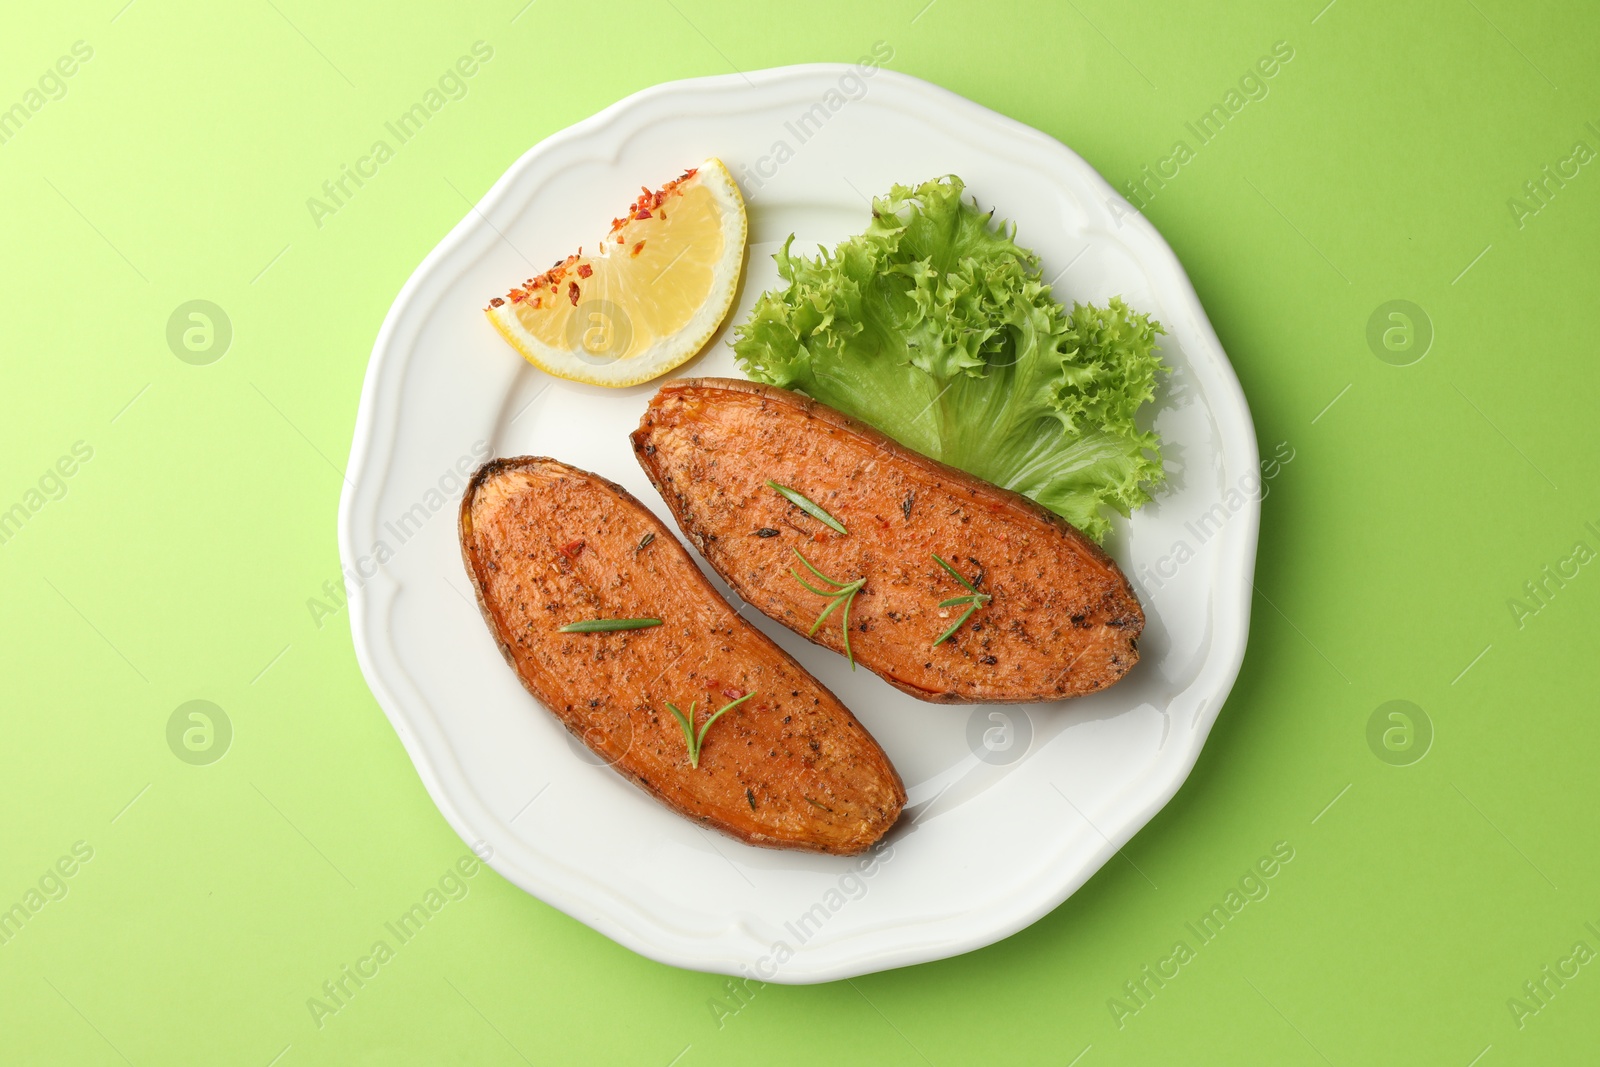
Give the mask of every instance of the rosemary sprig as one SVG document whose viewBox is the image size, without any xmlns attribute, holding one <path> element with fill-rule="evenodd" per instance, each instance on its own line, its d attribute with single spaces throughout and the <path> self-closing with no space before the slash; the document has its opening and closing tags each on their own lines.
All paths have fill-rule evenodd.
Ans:
<svg viewBox="0 0 1600 1067">
<path fill-rule="evenodd" d="M 968 595 L 950 598 L 940 602 L 938 606 L 944 608 L 964 604 L 968 605 L 967 609 L 956 622 L 941 634 L 933 643 L 935 647 L 947 640 L 965 623 L 978 608 L 987 604 L 992 598 L 990 594 L 981 593 L 954 567 L 934 552 L 931 557 L 963 586 L 970 591 Z"/>
<path fill-rule="evenodd" d="M 958 582 L 972 593 L 980 595 L 974 585 L 970 582 L 952 565 L 936 553 L 932 553 L 932 558 L 945 570 L 955 578 Z"/>
<path fill-rule="evenodd" d="M 808 633 L 813 635 L 835 608 L 843 605 L 841 629 L 845 651 L 853 671 L 855 667 L 849 636 L 849 613 L 854 597 L 864 587 L 865 579 L 860 578 L 846 584 L 832 579 L 821 572 L 796 549 L 791 549 L 809 571 L 833 589 L 818 589 L 790 567 L 789 574 L 805 588 L 816 595 L 828 598 L 830 602 L 817 617 Z"/>
<path fill-rule="evenodd" d="M 768 479 L 765 484 L 805 512 L 839 533 L 848 534 L 847 528 L 822 508 L 798 492 Z"/>
<path fill-rule="evenodd" d="M 591 633 L 635 630 L 662 625 L 662 620 L 653 618 L 623 618 L 621 619 L 592 619 L 571 623 L 559 628 L 560 633 Z"/>
<path fill-rule="evenodd" d="M 724 714 L 757 694 L 753 692 L 728 703 L 707 719 L 696 732 L 693 723 L 697 701 L 692 702 L 687 715 L 669 701 L 667 707 L 677 719 L 683 731 L 692 766 L 696 768 L 705 736 L 713 724 Z"/>
</svg>

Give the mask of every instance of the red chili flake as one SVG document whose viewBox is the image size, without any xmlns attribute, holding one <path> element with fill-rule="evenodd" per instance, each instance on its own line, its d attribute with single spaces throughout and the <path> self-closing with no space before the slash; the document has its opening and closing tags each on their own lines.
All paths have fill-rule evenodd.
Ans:
<svg viewBox="0 0 1600 1067">
<path fill-rule="evenodd" d="M 746 691 L 732 686 L 722 689 L 722 695 L 731 700 L 736 700 L 746 696 Z"/>
<path fill-rule="evenodd" d="M 662 221 L 667 221 L 667 215 L 664 209 L 659 209 L 659 215 Z"/>
<path fill-rule="evenodd" d="M 619 233 L 616 238 L 616 242 L 620 245 L 625 243 L 625 236 Z"/>
<path fill-rule="evenodd" d="M 568 289 L 568 297 L 573 306 L 577 306 L 579 301 L 580 291 L 579 287 L 576 282 L 570 282 Z"/>
<path fill-rule="evenodd" d="M 561 554 L 574 559 L 578 557 L 584 549 L 586 541 L 579 539 L 562 546 L 560 549 Z"/>
<path fill-rule="evenodd" d="M 578 265 L 577 272 L 580 277 L 587 279 L 594 273 L 591 265 L 587 263 Z"/>
<path fill-rule="evenodd" d="M 632 251 L 632 255 L 635 256 L 639 255 L 646 242 L 642 240 L 634 245 Z"/>
<path fill-rule="evenodd" d="M 490 305 L 492 307 L 499 307 L 503 305 L 505 301 L 498 297 L 491 298 Z"/>
<path fill-rule="evenodd" d="M 646 208 L 642 208 L 637 211 L 636 219 L 648 219 L 652 217 L 650 210 Z"/>
<path fill-rule="evenodd" d="M 535 297 L 532 303 L 532 307 L 536 310 L 541 308 L 542 304 L 542 297 Z"/>
</svg>

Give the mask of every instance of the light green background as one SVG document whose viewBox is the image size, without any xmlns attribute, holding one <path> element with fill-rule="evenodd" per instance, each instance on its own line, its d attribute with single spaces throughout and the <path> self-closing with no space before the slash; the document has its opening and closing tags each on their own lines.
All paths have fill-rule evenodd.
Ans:
<svg viewBox="0 0 1600 1067">
<path fill-rule="evenodd" d="M 1582 141 L 1600 149 L 1600 16 L 1590 4 L 1494 1 L 1185 4 L 897 2 L 759 6 L 734 0 L 334 5 L 295 0 L 104 0 L 9 11 L 0 44 L 0 108 L 18 101 L 80 39 L 94 54 L 0 149 L 4 388 L 0 392 L 0 509 L 18 502 L 80 440 L 94 453 L 0 550 L 4 610 L 0 908 L 19 901 L 80 840 L 94 854 L 0 951 L 0 1061 L 69 1064 L 668 1063 L 1482 1064 L 1592 1062 L 1600 1035 L 1600 962 L 1584 966 L 1519 1025 L 1507 1002 L 1600 928 L 1595 640 L 1600 567 L 1585 565 L 1520 624 L 1507 602 L 1584 542 L 1600 550 L 1594 341 L 1600 326 L 1600 163 L 1588 163 L 1519 224 L 1507 202 Z M 957 959 L 813 988 L 768 987 L 720 1026 L 712 1006 L 724 980 L 646 962 L 484 871 L 320 1030 L 305 1004 L 467 851 L 442 821 L 358 672 L 343 612 L 315 626 L 306 602 L 337 576 L 335 513 L 363 370 L 381 318 L 414 265 L 527 146 L 631 92 L 668 79 L 816 60 L 855 60 L 881 39 L 895 50 L 889 67 L 930 79 L 1062 138 L 1118 185 L 1157 160 L 1279 40 L 1294 59 L 1147 206 L 1185 264 L 1250 397 L 1263 451 L 1294 450 L 1265 499 L 1251 643 L 1240 679 L 1191 778 L 1168 808 L 1074 898 L 1023 934 Z M 468 87 L 319 230 L 305 203 L 479 39 L 495 50 Z M 1119 1028 L 1107 1003 L 1280 840 L 1295 857 L 1225 931 Z M 216 301 L 233 322 L 232 348 L 209 367 L 181 363 L 164 339 L 168 315 L 191 298 Z M 205 767 L 179 761 L 166 743 L 167 718 L 189 699 L 214 700 L 235 727 L 226 757 Z M 1419 304 L 1437 334 L 1421 362 L 1396 368 L 1368 349 L 1368 316 L 1392 298 Z M 1368 717 L 1393 698 L 1419 704 L 1436 730 L 1425 759 L 1392 767 L 1368 748 Z"/>
</svg>

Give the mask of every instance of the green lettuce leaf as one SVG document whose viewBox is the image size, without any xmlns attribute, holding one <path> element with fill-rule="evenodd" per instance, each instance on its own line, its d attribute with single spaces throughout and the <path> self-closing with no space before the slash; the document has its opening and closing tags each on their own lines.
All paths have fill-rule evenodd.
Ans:
<svg viewBox="0 0 1600 1067">
<path fill-rule="evenodd" d="M 1108 509 L 1128 515 L 1164 479 L 1158 436 L 1135 426 L 1135 413 L 1153 396 L 1156 374 L 1167 371 L 1153 351 L 1160 325 L 1113 297 L 1105 308 L 1077 303 L 1068 313 L 1041 279 L 1038 257 L 1015 242 L 1015 229 L 962 200 L 962 180 L 952 176 L 875 198 L 868 230 L 811 259 L 790 253 L 793 235 L 775 258 L 785 286 L 762 294 L 747 321 L 736 329 L 734 348 L 741 367 L 754 380 L 797 390 L 874 426 L 907 447 L 1029 496 L 1100 542 L 1110 530 Z"/>
</svg>

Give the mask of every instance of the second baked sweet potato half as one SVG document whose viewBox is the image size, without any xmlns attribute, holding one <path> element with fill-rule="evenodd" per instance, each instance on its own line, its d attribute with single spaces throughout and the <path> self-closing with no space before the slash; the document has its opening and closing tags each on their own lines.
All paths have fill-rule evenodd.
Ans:
<svg viewBox="0 0 1600 1067">
<path fill-rule="evenodd" d="M 1095 692 L 1116 683 L 1136 664 L 1144 614 L 1129 583 L 1114 561 L 1070 524 L 1026 498 L 905 448 L 873 429 L 795 392 L 740 380 L 711 378 L 671 380 L 656 393 L 632 438 L 635 454 L 689 539 L 741 597 L 770 617 L 865 666 L 912 696 L 935 702 L 992 703 L 1046 701 Z"/>
</svg>

